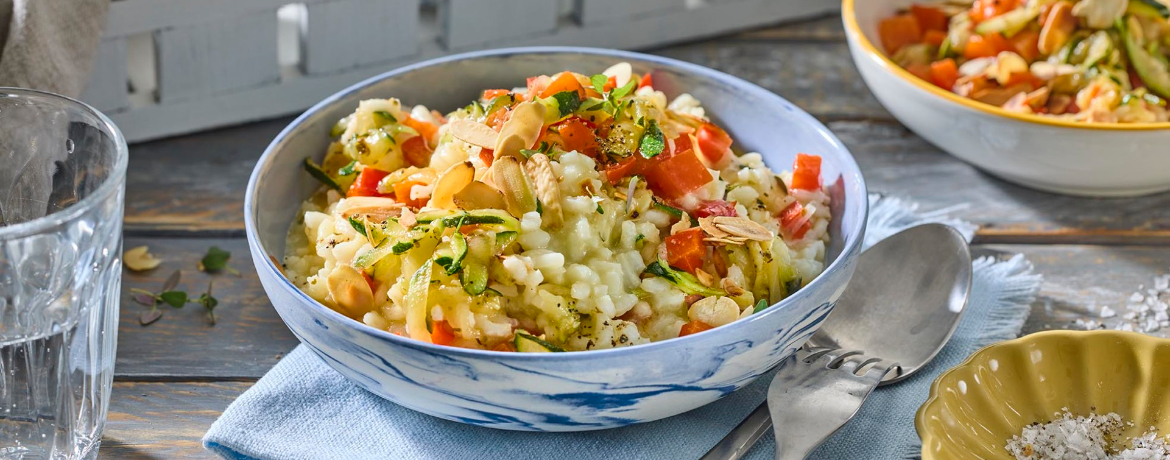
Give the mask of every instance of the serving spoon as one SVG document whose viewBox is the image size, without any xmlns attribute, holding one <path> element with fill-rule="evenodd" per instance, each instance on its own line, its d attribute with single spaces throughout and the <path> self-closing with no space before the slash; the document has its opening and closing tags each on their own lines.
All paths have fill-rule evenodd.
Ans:
<svg viewBox="0 0 1170 460">
<path fill-rule="evenodd" d="M 925 224 L 905 230 L 882 241 L 862 253 L 852 279 L 830 316 L 799 353 L 784 362 L 768 388 L 768 399 L 700 459 L 705 460 L 735 460 L 743 457 L 776 421 L 776 460 L 801 460 L 852 418 L 875 387 L 900 381 L 915 373 L 936 356 L 952 335 L 966 306 L 972 281 L 971 255 L 965 239 L 953 228 L 938 224 Z"/>
</svg>

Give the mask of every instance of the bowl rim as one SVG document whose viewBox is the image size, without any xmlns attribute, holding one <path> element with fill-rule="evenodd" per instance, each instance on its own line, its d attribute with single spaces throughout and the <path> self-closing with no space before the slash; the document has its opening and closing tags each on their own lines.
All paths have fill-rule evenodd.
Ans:
<svg viewBox="0 0 1170 460">
<path fill-rule="evenodd" d="M 968 367 L 978 359 L 997 349 L 1019 347 L 1030 343 L 1055 337 L 1062 337 L 1074 340 L 1084 340 L 1088 337 L 1095 336 L 1116 337 L 1126 341 L 1150 344 L 1164 343 L 1170 345 L 1170 338 L 1162 338 L 1131 331 L 1107 330 L 1092 330 L 1088 331 L 1066 330 L 1051 330 L 1037 332 L 1013 339 L 990 344 L 981 348 L 953 367 L 946 370 L 936 377 L 930 386 L 929 396 L 916 412 L 914 420 L 915 429 L 921 442 L 920 455 L 923 460 L 934 460 L 933 455 L 927 451 L 928 441 L 932 440 L 935 436 L 933 432 L 926 429 L 925 422 L 926 414 L 940 399 L 938 390 L 943 380 L 963 368 Z"/>
<path fill-rule="evenodd" d="M 267 275 L 279 280 L 279 287 L 290 292 L 313 310 L 339 322 L 355 322 L 355 331 L 423 352 L 435 352 L 475 358 L 531 360 L 544 359 L 578 360 L 651 351 L 660 348 L 698 339 L 728 328 L 720 327 L 687 336 L 625 347 L 546 354 L 542 353 L 520 353 L 442 346 L 396 335 L 370 326 L 341 314 L 317 301 L 293 284 L 277 267 L 272 256 L 263 248 L 257 229 L 255 202 L 260 178 L 271 159 L 295 131 L 332 105 L 384 80 L 420 69 L 455 61 L 529 54 L 582 54 L 643 61 L 706 77 L 743 90 L 765 103 L 787 108 L 801 121 L 813 127 L 816 132 L 845 155 L 843 176 L 853 176 L 862 190 L 860 216 L 852 228 L 846 229 L 856 236 L 852 241 L 847 241 L 838 258 L 828 265 L 809 285 L 822 285 L 828 273 L 840 270 L 848 263 L 846 255 L 859 253 L 867 225 L 869 211 L 868 188 L 859 166 L 846 145 L 830 130 L 814 117 L 785 99 L 755 84 L 723 72 L 680 60 L 635 52 L 598 48 L 558 46 L 537 46 L 492 49 L 460 53 L 427 60 L 401 67 L 367 78 L 329 96 L 305 111 L 285 127 L 266 148 L 250 175 L 245 197 L 244 214 L 247 240 L 255 263 L 258 254 L 262 254 L 263 266 L 257 266 L 258 275 Z M 741 324 L 759 321 L 806 297 L 812 290 L 806 288 L 766 309 L 764 313 L 734 323 Z"/>
<path fill-rule="evenodd" d="M 942 89 L 919 78 L 895 63 L 875 46 L 861 29 L 855 10 L 855 0 L 843 0 L 841 15 L 846 31 L 867 55 L 883 68 L 923 91 L 933 94 L 958 105 L 988 114 L 1028 123 L 1060 128 L 1109 131 L 1154 131 L 1170 129 L 1170 122 L 1142 123 L 1088 123 L 1071 121 L 1060 118 L 1013 112 L 1002 108 L 972 100 Z"/>
</svg>

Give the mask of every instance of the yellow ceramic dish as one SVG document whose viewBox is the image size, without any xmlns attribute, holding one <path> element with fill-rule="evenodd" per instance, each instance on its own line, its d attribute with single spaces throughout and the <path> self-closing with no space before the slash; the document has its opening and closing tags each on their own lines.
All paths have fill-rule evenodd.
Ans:
<svg viewBox="0 0 1170 460">
<path fill-rule="evenodd" d="M 984 348 L 956 367 L 944 373 L 933 383 L 929 397 L 917 413 L 916 427 L 923 444 L 922 460 L 1013 459 L 1003 446 L 1028 423 L 1050 421 L 1055 413 L 1066 407 L 1075 415 L 1115 412 L 1135 424 L 1124 432 L 1125 437 L 1141 435 L 1152 425 L 1163 435 L 1170 434 L 1170 339 L 1161 339 L 1131 332 L 1107 331 L 1052 331 L 1038 333 Z"/>
</svg>

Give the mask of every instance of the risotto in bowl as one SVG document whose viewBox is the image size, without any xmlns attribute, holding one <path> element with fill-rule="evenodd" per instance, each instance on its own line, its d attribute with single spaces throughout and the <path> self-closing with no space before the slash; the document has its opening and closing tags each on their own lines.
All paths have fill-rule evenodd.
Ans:
<svg viewBox="0 0 1170 460">
<path fill-rule="evenodd" d="M 865 186 L 849 153 L 822 125 L 773 94 L 729 76 L 689 64 L 632 53 L 582 49 L 542 48 L 475 53 L 422 63 L 362 82 L 307 111 L 275 140 L 257 166 L 248 189 L 247 222 L 254 258 L 273 303 L 294 333 L 329 364 L 364 388 L 402 405 L 448 419 L 505 429 L 562 431 L 605 428 L 658 419 L 706 404 L 752 381 L 804 342 L 825 318 L 850 277 L 864 228 Z"/>
</svg>

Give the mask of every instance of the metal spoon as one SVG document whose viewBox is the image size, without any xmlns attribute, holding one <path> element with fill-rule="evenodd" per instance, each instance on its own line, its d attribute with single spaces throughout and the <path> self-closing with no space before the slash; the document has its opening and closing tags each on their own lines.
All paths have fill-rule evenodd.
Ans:
<svg viewBox="0 0 1170 460">
<path fill-rule="evenodd" d="M 762 404 L 706 454 L 700 460 L 735 460 L 741 458 L 772 425 L 773 416 L 780 421 L 775 430 L 777 441 L 776 459 L 803 459 L 854 415 L 874 387 L 899 381 L 918 371 L 941 350 L 953 333 L 966 306 L 972 281 L 971 255 L 965 239 L 953 228 L 937 224 L 926 224 L 903 231 L 880 242 L 861 255 L 853 278 L 829 317 L 798 356 L 784 362 L 769 388 L 767 404 Z"/>
</svg>

